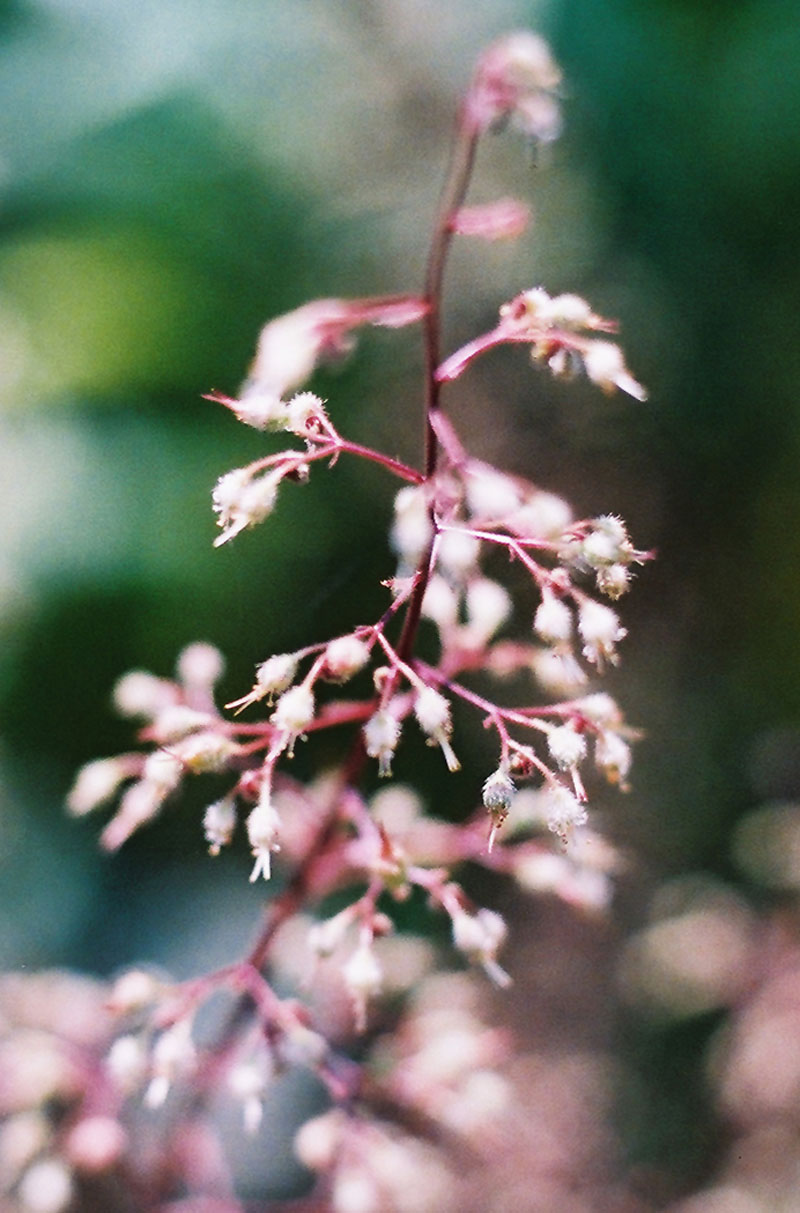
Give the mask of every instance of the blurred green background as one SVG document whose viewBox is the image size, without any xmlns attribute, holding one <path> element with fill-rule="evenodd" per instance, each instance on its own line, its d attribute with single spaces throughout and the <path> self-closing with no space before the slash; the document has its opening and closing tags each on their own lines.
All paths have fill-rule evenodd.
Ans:
<svg viewBox="0 0 800 1213">
<path fill-rule="evenodd" d="M 245 886 L 246 854 L 206 860 L 195 806 L 180 807 L 110 860 L 95 851 L 96 823 L 66 821 L 61 804 L 77 764 L 130 746 L 130 731 L 108 711 L 112 682 L 133 666 L 168 674 L 181 647 L 195 638 L 213 641 L 229 658 L 223 694 L 242 694 L 257 660 L 378 615 L 392 564 L 384 539 L 394 488 L 376 470 L 347 463 L 284 495 L 271 522 L 216 551 L 209 492 L 219 474 L 260 454 L 265 441 L 200 396 L 211 388 L 236 392 L 264 321 L 313 297 L 417 289 L 456 101 L 482 45 L 506 29 L 530 25 L 547 34 L 566 73 L 564 140 L 537 160 L 508 135 L 480 155 L 474 200 L 515 192 L 534 201 L 535 227 L 516 246 L 459 247 L 453 264 L 449 345 L 489 326 L 498 303 L 531 284 L 584 293 L 602 314 L 620 316 L 630 367 L 652 392 L 645 407 L 543 382 L 511 350 L 451 390 L 455 416 L 473 449 L 574 500 L 579 513 L 621 512 L 639 545 L 659 550 L 622 607 L 630 634 L 613 688 L 645 732 L 631 797 L 607 802 L 609 826 L 637 859 L 620 917 L 634 926 L 661 880 L 700 870 L 735 881 L 728 838 L 737 819 L 761 799 L 800 795 L 800 579 L 798 553 L 800 322 L 800 23 L 791 1 L 556 0 L 546 5 L 405 0 L 115 0 L 4 1 L 0 7 L 0 964 L 5 967 L 73 966 L 102 975 L 145 957 L 185 972 L 231 958 L 258 914 L 259 895 Z M 674 1029 L 628 1024 L 623 1043 L 640 1081 L 626 1146 L 638 1162 L 701 1178 L 712 1136 L 697 1061 L 712 1022 L 702 1017 Z M 316 381 L 343 432 L 413 460 L 419 458 L 419 348 L 414 332 L 366 334 L 355 357 Z M 491 759 L 478 741 L 458 786 L 468 808 Z"/>
</svg>

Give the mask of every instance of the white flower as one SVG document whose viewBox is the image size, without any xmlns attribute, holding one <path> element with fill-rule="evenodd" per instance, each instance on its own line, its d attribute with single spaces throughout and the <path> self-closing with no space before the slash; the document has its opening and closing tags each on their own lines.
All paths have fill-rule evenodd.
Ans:
<svg viewBox="0 0 800 1213">
<path fill-rule="evenodd" d="M 496 912 L 483 908 L 472 914 L 461 908 L 456 908 L 452 914 L 452 928 L 454 945 L 472 961 L 481 965 L 497 986 L 506 987 L 511 983 L 511 979 L 496 961 L 497 954 L 504 942 L 507 934 L 507 929 L 504 919 Z"/>
<path fill-rule="evenodd" d="M 466 593 L 467 613 L 470 633 L 480 642 L 484 643 L 488 641 L 510 616 L 512 609 L 511 597 L 505 588 L 496 581 L 483 577 L 478 577 L 469 582 Z"/>
<path fill-rule="evenodd" d="M 428 736 L 433 744 L 438 744 L 444 753 L 449 771 L 460 770 L 460 764 L 449 742 L 449 737 L 452 727 L 449 701 L 432 687 L 426 686 L 418 694 L 415 701 L 414 710 L 419 725 Z"/>
<path fill-rule="evenodd" d="M 388 776 L 391 772 L 391 763 L 400 735 L 401 728 L 400 723 L 394 715 L 386 709 L 379 709 L 365 724 L 363 730 L 366 749 L 368 755 L 379 760 L 379 776 Z"/>
<path fill-rule="evenodd" d="M 621 390 L 641 401 L 647 400 L 647 392 L 631 375 L 626 366 L 621 348 L 612 342 L 600 340 L 593 340 L 587 344 L 582 353 L 584 366 L 588 377 L 606 393 L 611 393 L 616 389 Z"/>
<path fill-rule="evenodd" d="M 401 560 L 401 565 L 409 569 L 415 569 L 431 540 L 433 532 L 429 506 L 426 494 L 422 487 L 406 486 L 397 493 L 394 504 L 394 520 L 390 535 L 391 545 Z"/>
<path fill-rule="evenodd" d="M 605 776 L 610 783 L 618 784 L 625 790 L 626 779 L 630 771 L 632 756 L 630 746 L 615 732 L 604 731 L 597 738 L 595 745 L 595 761 L 598 768 Z"/>
<path fill-rule="evenodd" d="M 442 630 L 447 630 L 455 626 L 458 620 L 458 610 L 459 598 L 456 592 L 450 585 L 445 578 L 435 573 L 428 583 L 422 605 L 422 613 L 424 617 L 430 619 Z"/>
<path fill-rule="evenodd" d="M 437 550 L 437 562 L 444 572 L 457 582 L 465 580 L 475 569 L 480 553 L 480 540 L 465 529 L 455 529 L 441 533 Z"/>
<path fill-rule="evenodd" d="M 183 1018 L 165 1030 L 159 1037 L 153 1049 L 152 1060 L 152 1077 L 145 1093 L 144 1100 L 147 1106 L 154 1109 L 163 1105 L 171 1087 L 175 1080 L 193 1071 L 196 1064 L 196 1052 L 191 1036 L 191 1019 Z"/>
<path fill-rule="evenodd" d="M 519 488 L 511 477 L 487 465 L 478 464 L 468 470 L 465 483 L 467 504 L 471 515 L 480 520 L 492 521 L 502 519 L 518 510 L 521 504 Z"/>
<path fill-rule="evenodd" d="M 587 819 L 586 809 L 568 789 L 562 785 L 556 785 L 549 788 L 547 794 L 547 824 L 550 831 L 558 835 L 564 845 L 567 844 L 575 828 L 584 824 Z"/>
<path fill-rule="evenodd" d="M 383 984 L 383 970 L 370 942 L 362 942 L 353 953 L 345 965 L 342 972 L 345 984 L 354 1004 L 357 1031 L 364 1032 L 366 1025 L 367 1003 L 381 991 Z"/>
<path fill-rule="evenodd" d="M 107 802 L 116 792 L 123 781 L 134 773 L 130 768 L 130 764 L 119 758 L 107 758 L 93 761 L 85 765 L 80 769 L 67 799 L 67 805 L 69 812 L 76 816 L 85 815 Z"/>
<path fill-rule="evenodd" d="M 315 711 L 315 701 L 312 689 L 303 682 L 283 692 L 271 717 L 271 722 L 277 729 L 286 734 L 290 753 L 294 742 L 309 726 L 313 722 Z"/>
<path fill-rule="evenodd" d="M 311 423 L 316 422 L 316 429 L 327 420 L 323 402 L 321 398 L 312 392 L 306 391 L 293 396 L 286 407 L 286 415 L 285 428 L 290 431 L 302 437 L 308 432 Z"/>
<path fill-rule="evenodd" d="M 248 816 L 246 825 L 248 837 L 255 863 L 250 876 L 251 883 L 258 879 L 262 874 L 265 880 L 269 880 L 271 873 L 271 855 L 280 850 L 279 836 L 281 825 L 280 817 L 271 799 L 269 786 L 265 783 L 262 787 L 261 795 L 258 803 Z"/>
<path fill-rule="evenodd" d="M 132 718 L 138 717 L 152 719 L 166 707 L 178 702 L 179 698 L 178 688 L 172 683 L 145 671 L 135 670 L 127 673 L 116 683 L 113 693 L 114 707 L 121 716 Z"/>
<path fill-rule="evenodd" d="M 555 727 L 548 735 L 548 746 L 551 756 L 562 770 L 567 770 L 575 767 L 582 761 L 586 754 L 586 739 L 584 734 L 577 732 L 572 724 L 568 723 Z"/>
<path fill-rule="evenodd" d="M 483 786 L 483 804 L 490 811 L 500 811 L 504 814 L 508 812 L 516 792 L 515 785 L 505 769 L 501 766 L 488 777 Z"/>
<path fill-rule="evenodd" d="M 362 640 L 354 635 L 348 634 L 332 640 L 327 646 L 325 652 L 325 673 L 336 681 L 345 682 L 361 670 L 369 660 L 370 652 L 368 645 Z"/>
<path fill-rule="evenodd" d="M 208 805 L 205 811 L 203 819 L 203 827 L 206 840 L 209 845 L 209 853 L 214 856 L 218 855 L 222 847 L 229 844 L 236 824 L 235 802 L 233 796 L 226 796 L 220 800 Z"/>
<path fill-rule="evenodd" d="M 567 642 L 571 636 L 573 624 L 573 618 L 571 609 L 563 599 L 556 597 L 551 591 L 544 589 L 542 599 L 535 613 L 533 624 L 535 632 L 548 644 L 558 644 Z"/>
<path fill-rule="evenodd" d="M 608 606 L 590 599 L 584 599 L 580 605 L 578 617 L 578 628 L 584 642 L 583 654 L 586 659 L 601 669 L 606 661 L 615 664 L 617 660 L 615 645 L 624 638 L 627 633 L 621 626 L 616 612 Z"/>
<path fill-rule="evenodd" d="M 217 523 L 224 531 L 214 542 L 214 546 L 219 546 L 233 538 L 243 530 L 264 520 L 273 511 L 277 497 L 277 490 L 284 471 L 271 472 L 254 479 L 251 469 L 236 469 L 220 478 L 212 492 L 213 509 L 218 515 Z"/>
<path fill-rule="evenodd" d="M 178 656 L 177 673 L 180 680 L 187 688 L 211 689 L 223 674 L 225 667 L 224 657 L 216 646 L 203 642 L 196 642 L 185 647 Z"/>
</svg>

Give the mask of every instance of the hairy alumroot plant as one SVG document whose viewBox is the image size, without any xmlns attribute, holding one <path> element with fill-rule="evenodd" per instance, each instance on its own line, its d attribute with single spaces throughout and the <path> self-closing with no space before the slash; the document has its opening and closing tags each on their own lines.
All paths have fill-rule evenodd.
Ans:
<svg viewBox="0 0 800 1213">
<path fill-rule="evenodd" d="M 100 841 L 112 851 L 174 801 L 187 779 L 208 772 L 228 779 L 227 790 L 205 810 L 202 826 L 212 856 L 243 833 L 252 856 L 251 881 L 269 881 L 275 863 L 286 870 L 286 882 L 269 903 L 261 935 L 245 960 L 178 986 L 135 972 L 118 981 L 109 1002 L 119 1025 L 101 1071 L 109 1166 L 120 1166 L 130 1138 L 109 1132 L 130 1097 L 154 1115 L 164 1106 L 176 1109 L 162 1146 L 171 1163 L 159 1172 L 159 1209 L 182 1186 L 197 1190 L 202 1167 L 180 1171 L 188 1123 L 199 1139 L 210 1132 L 201 1112 L 212 1089 L 224 1084 L 241 1103 L 244 1126 L 255 1133 L 273 1077 L 289 1066 L 305 1065 L 322 1078 L 339 1110 L 301 1130 L 298 1149 L 336 1211 L 401 1208 L 409 1173 L 426 1168 L 447 1209 L 448 1164 L 430 1153 L 442 1144 L 478 1154 L 496 1139 L 501 1116 L 483 1116 L 461 1088 L 469 1076 L 502 1060 L 503 1040 L 474 1022 L 449 1025 L 465 1054 L 446 1067 L 427 1041 L 412 1058 L 398 1039 L 392 1064 L 353 1063 L 337 1047 L 352 1028 L 363 1033 L 397 983 L 391 964 L 392 906 L 417 890 L 450 922 L 454 949 L 502 988 L 511 981 L 499 958 L 507 931 L 500 914 L 472 903 L 453 872 L 465 859 L 513 877 L 524 887 L 593 908 L 607 904 L 616 857 L 590 829 L 585 778 L 590 769 L 625 790 L 634 735 L 613 697 L 588 687 L 589 675 L 616 663 L 626 631 L 614 606 L 649 553 L 635 549 L 622 520 L 611 514 L 576 521 L 565 501 L 468 453 L 443 407 L 443 389 L 498 344 L 525 345 L 537 373 L 586 378 L 602 390 L 646 398 L 613 339 L 616 327 L 577 296 L 530 287 L 500 305 L 495 327 L 443 358 L 440 339 L 444 269 L 455 236 L 493 240 L 518 236 L 528 220 L 527 207 L 508 198 L 486 206 L 464 205 L 478 142 L 509 126 L 531 141 L 548 142 L 559 134 L 559 72 L 541 38 L 517 32 L 490 47 L 479 61 L 458 117 L 454 154 L 434 224 L 423 292 L 375 298 L 317 300 L 269 322 L 260 333 L 254 364 L 238 398 L 210 395 L 249 427 L 292 436 L 297 441 L 222 475 L 212 493 L 221 546 L 270 516 L 286 481 L 304 483 L 315 468 L 351 455 L 374 462 L 400 482 L 389 539 L 398 560 L 382 617 L 290 653 L 264 654 L 250 688 L 221 711 L 213 696 L 224 662 L 212 645 L 192 644 L 180 656 L 174 680 L 135 670 L 117 684 L 114 704 L 123 715 L 140 720 L 144 750 L 92 762 L 82 769 L 68 798 L 71 813 L 82 815 L 118 799 Z M 360 328 L 421 325 L 424 350 L 424 461 L 419 469 L 343 436 L 327 403 L 306 386 L 317 365 L 351 349 Z M 415 732 L 438 751 L 450 772 L 459 769 L 458 717 L 476 713 L 496 739 L 496 760 L 458 825 L 430 819 L 409 788 L 368 799 L 362 788 L 371 764 L 388 781 L 397 749 Z M 283 931 L 335 889 L 354 888 L 346 908 L 309 926 L 306 942 L 321 971 L 333 964 L 350 1009 L 350 1026 L 323 1031 L 309 1004 L 280 996 L 271 981 Z M 335 727 L 343 738 L 341 763 L 305 788 L 292 776 L 292 757 L 312 734 Z M 201 1046 L 193 1025 L 199 1008 L 221 989 L 233 994 L 230 1013 L 214 1044 Z M 528 574 L 531 593 L 520 601 L 482 568 L 486 557 L 499 551 Z M 486 676 L 529 678 L 531 703 L 512 707 L 487 695 Z M 78 1085 L 70 1142 L 98 1099 L 90 1080 Z M 530 640 L 497 639 L 512 614 L 532 619 Z M 438 661 L 422 660 L 416 643 L 422 626 L 436 630 Z M 157 1170 L 150 1154 L 126 1158 L 145 1189 Z M 367 691 L 354 699 L 338 689 L 359 676 Z M 34 1185 L 24 1165 L 14 1183 Z"/>
</svg>

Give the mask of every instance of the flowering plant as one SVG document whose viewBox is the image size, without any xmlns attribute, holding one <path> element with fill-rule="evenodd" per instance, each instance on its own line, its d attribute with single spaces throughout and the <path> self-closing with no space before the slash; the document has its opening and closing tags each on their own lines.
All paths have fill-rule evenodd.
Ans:
<svg viewBox="0 0 800 1213">
<path fill-rule="evenodd" d="M 577 296 L 527 288 L 500 307 L 496 326 L 444 358 L 441 349 L 443 282 L 448 252 L 455 236 L 493 240 L 518 236 L 528 221 L 527 207 L 508 198 L 486 206 L 464 205 L 478 142 L 508 125 L 542 144 L 559 134 L 559 72 L 542 40 L 520 32 L 501 40 L 482 55 L 460 109 L 454 151 L 433 228 L 423 293 L 351 300 L 319 299 L 267 323 L 239 397 L 210 396 L 251 428 L 291 435 L 294 443 L 223 475 L 212 492 L 221 546 L 269 517 L 286 482 L 304 483 L 315 466 L 352 456 L 372 461 L 400 482 L 390 533 L 397 561 L 382 617 L 296 651 L 263 656 L 251 688 L 220 711 L 213 693 L 223 669 L 222 656 L 209 644 L 191 644 L 180 656 L 175 680 L 136 670 L 117 683 L 114 704 L 123 715 L 141 720 L 144 750 L 92 762 L 81 770 L 68 799 L 78 816 L 120 797 L 100 841 L 112 851 L 163 810 L 192 775 L 212 773 L 226 782 L 223 794 L 205 809 L 202 826 L 212 856 L 230 844 L 241 821 L 252 856 L 251 882 L 269 881 L 276 861 L 288 874 L 246 959 L 177 986 L 141 971 L 121 977 L 110 994 L 105 1063 L 77 1080 L 67 1124 L 52 1132 L 51 1157 L 22 1172 L 21 1184 L 34 1191 L 45 1166 L 54 1167 L 57 1143 L 74 1171 L 128 1170 L 149 1209 L 223 1187 L 225 1167 L 211 1147 L 206 1103 L 222 1084 L 241 1105 L 246 1129 L 255 1133 L 275 1074 L 298 1064 L 312 1069 L 328 1089 L 335 1110 L 304 1125 L 298 1137 L 299 1156 L 321 1178 L 308 1208 L 404 1208 L 401 1179 L 418 1151 L 445 1142 L 484 1146 L 493 1102 L 471 1083 L 504 1056 L 504 1038 L 463 1013 L 461 1054 L 443 1069 L 431 1059 L 454 1024 L 434 1029 L 418 1003 L 377 1064 L 346 1057 L 346 1039 L 372 1027 L 384 994 L 395 992 L 391 909 L 416 891 L 449 920 L 454 948 L 502 988 L 511 980 L 499 959 L 507 928 L 497 912 L 474 904 L 453 873 L 466 859 L 584 907 L 606 904 L 616 857 L 588 826 L 586 770 L 626 789 L 634 734 L 611 695 L 587 688 L 588 672 L 614 664 L 625 632 L 613 603 L 628 589 L 633 566 L 646 560 L 615 515 L 576 520 L 564 500 L 469 454 L 443 406 L 443 390 L 485 352 L 501 344 L 526 345 L 536 367 L 563 380 L 582 375 L 604 391 L 646 397 L 611 335 L 616 328 Z M 424 350 L 424 461 L 420 469 L 343 436 L 326 403 L 306 385 L 319 363 L 350 350 L 360 328 L 421 324 Z M 496 740 L 496 758 L 466 819 L 453 825 L 426 816 L 416 793 L 390 784 L 370 799 L 363 789 L 371 764 L 387 779 L 404 736 L 417 730 L 453 772 L 459 768 L 457 717 L 475 711 Z M 352 890 L 339 909 L 307 926 L 307 947 L 319 966 L 318 980 L 340 990 L 338 1021 L 278 992 L 270 973 L 286 954 L 281 939 L 330 893 Z M 497 638 L 516 606 L 504 585 L 481 568 L 488 553 L 501 552 L 529 576 L 532 635 L 525 641 Z M 291 775 L 294 752 L 316 733 L 334 728 L 346 735 L 341 762 L 306 787 Z M 169 1128 L 159 1149 L 137 1153 L 123 1115 L 125 1100 L 140 1095 L 153 1116 L 163 1107 Z M 533 679 L 544 694 L 521 706 L 490 697 L 485 684 L 512 675 Z M 227 1015 L 211 1043 L 200 1043 L 197 1014 L 221 990 L 230 996 Z M 417 642 L 424 627 L 435 635 L 437 659 L 423 660 Z M 215 1209 L 242 1208 L 228 1188 Z M 257 705 L 268 705 L 264 719 L 249 718 Z"/>
</svg>

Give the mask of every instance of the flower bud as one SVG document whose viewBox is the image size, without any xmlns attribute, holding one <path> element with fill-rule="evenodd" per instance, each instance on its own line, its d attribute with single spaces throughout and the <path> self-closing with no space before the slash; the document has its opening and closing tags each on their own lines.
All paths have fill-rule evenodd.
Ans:
<svg viewBox="0 0 800 1213">
<path fill-rule="evenodd" d="M 367 755 L 379 760 L 379 776 L 388 776 L 391 772 L 391 763 L 400 735 L 401 728 L 400 723 L 394 715 L 386 709 L 379 709 L 365 724 L 363 730 Z"/>
<path fill-rule="evenodd" d="M 580 605 L 578 617 L 578 628 L 584 642 L 583 654 L 586 659 L 601 668 L 606 661 L 616 665 L 617 657 L 615 646 L 628 633 L 621 626 L 616 612 L 609 607 L 591 599 L 584 599 Z"/>
<path fill-rule="evenodd" d="M 253 882 L 262 874 L 265 880 L 269 880 L 271 873 L 271 854 L 280 850 L 279 838 L 281 825 L 280 817 L 271 800 L 269 785 L 265 783 L 258 803 L 248 816 L 246 825 L 248 837 L 255 862 L 249 881 Z"/>
<path fill-rule="evenodd" d="M 560 644 L 565 643 L 569 640 L 572 633 L 573 621 L 572 611 L 564 600 L 555 596 L 551 591 L 544 589 L 542 599 L 535 613 L 533 623 L 534 629 L 544 642 L 551 644 Z"/>
<path fill-rule="evenodd" d="M 205 838 L 209 846 L 209 853 L 213 856 L 218 855 L 222 847 L 230 843 L 236 824 L 235 800 L 233 796 L 226 796 L 220 800 L 208 805 L 204 813 L 203 824 Z"/>
<path fill-rule="evenodd" d="M 96 760 L 84 765 L 79 771 L 76 779 L 67 799 L 67 807 L 74 816 L 82 816 L 105 804 L 117 791 L 121 783 L 135 773 L 131 768 L 130 762 L 122 758 L 108 758 Z"/>
<path fill-rule="evenodd" d="M 335 680 L 341 682 L 347 681 L 360 671 L 368 662 L 370 654 L 369 647 L 364 641 L 352 634 L 348 634 L 332 640 L 327 646 L 325 652 L 325 674 Z"/>
<path fill-rule="evenodd" d="M 283 692 L 271 717 L 271 723 L 279 730 L 287 734 L 290 753 L 295 739 L 307 729 L 314 719 L 315 711 L 315 702 L 312 690 L 304 682 Z"/>
<path fill-rule="evenodd" d="M 556 727 L 548 733 L 548 747 L 551 756 L 562 770 L 568 770 L 577 766 L 584 758 L 586 754 L 586 739 L 584 735 L 576 731 L 572 724 L 568 723 Z"/>
<path fill-rule="evenodd" d="M 466 593 L 467 614 L 470 634 L 483 643 L 487 642 L 508 619 L 512 610 L 512 602 L 511 597 L 504 587 L 497 582 L 488 578 L 478 577 L 469 582 Z"/>
<path fill-rule="evenodd" d="M 188 688 L 198 688 L 204 690 L 212 688 L 223 674 L 225 666 L 224 658 L 216 646 L 203 642 L 196 642 L 184 648 L 178 657 L 177 672 L 180 681 Z"/>
<path fill-rule="evenodd" d="M 567 844 L 575 828 L 584 824 L 587 819 L 587 813 L 585 808 L 567 788 L 562 785 L 550 786 L 547 795 L 547 824 L 550 831 L 558 835 L 564 845 Z"/>
</svg>

